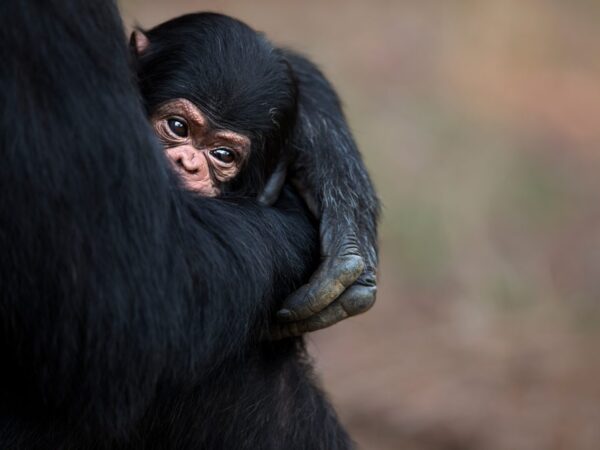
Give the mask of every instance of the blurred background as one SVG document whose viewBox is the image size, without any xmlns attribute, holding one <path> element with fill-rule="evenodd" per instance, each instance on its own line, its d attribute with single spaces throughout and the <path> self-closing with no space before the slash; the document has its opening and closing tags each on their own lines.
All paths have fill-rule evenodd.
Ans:
<svg viewBox="0 0 600 450">
<path fill-rule="evenodd" d="M 353 130 L 384 204 L 378 302 L 369 313 L 310 336 L 311 350 L 324 385 L 349 431 L 362 449 L 597 450 L 600 446 L 600 5 L 596 0 L 398 1 L 299 1 L 121 0 L 125 23 L 149 27 L 182 13 L 209 10 L 230 14 L 265 32 L 275 42 L 306 53 L 319 64 L 338 89 Z"/>
</svg>

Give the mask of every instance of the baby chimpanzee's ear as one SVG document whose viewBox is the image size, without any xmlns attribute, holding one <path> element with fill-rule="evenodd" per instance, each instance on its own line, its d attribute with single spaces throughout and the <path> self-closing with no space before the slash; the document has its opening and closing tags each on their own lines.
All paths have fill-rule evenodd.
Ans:
<svg viewBox="0 0 600 450">
<path fill-rule="evenodd" d="M 132 32 L 130 39 L 130 48 L 135 55 L 138 56 L 142 55 L 147 49 L 150 43 L 150 42 L 147 36 L 142 30 L 137 29 Z"/>
</svg>

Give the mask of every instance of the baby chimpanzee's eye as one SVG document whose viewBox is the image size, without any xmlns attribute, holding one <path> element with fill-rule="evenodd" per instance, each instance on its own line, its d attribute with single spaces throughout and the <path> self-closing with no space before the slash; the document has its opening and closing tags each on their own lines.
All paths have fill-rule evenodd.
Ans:
<svg viewBox="0 0 600 450">
<path fill-rule="evenodd" d="M 224 147 L 223 147 L 210 151 L 211 155 L 217 159 L 225 163 L 230 163 L 234 162 L 236 157 L 235 153 L 231 150 Z"/>
<path fill-rule="evenodd" d="M 174 134 L 179 137 L 184 138 L 188 136 L 188 127 L 186 123 L 182 119 L 176 118 L 171 118 L 167 120 L 167 124 L 170 130 Z"/>
</svg>

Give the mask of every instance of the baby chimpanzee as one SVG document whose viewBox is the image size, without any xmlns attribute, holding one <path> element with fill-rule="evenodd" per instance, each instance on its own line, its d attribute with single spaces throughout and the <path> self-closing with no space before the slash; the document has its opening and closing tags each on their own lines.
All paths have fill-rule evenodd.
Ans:
<svg viewBox="0 0 600 450">
<path fill-rule="evenodd" d="M 308 283 L 286 301 L 278 317 L 287 324 L 274 328 L 274 337 L 285 337 L 325 327 L 345 318 L 366 311 L 375 300 L 376 230 L 378 203 L 367 173 L 343 115 L 335 92 L 315 66 L 303 57 L 275 47 L 261 34 L 233 18 L 213 13 L 198 13 L 175 18 L 147 31 L 134 31 L 131 38 L 140 90 L 153 127 L 166 149 L 167 155 L 187 188 L 206 196 L 259 196 L 266 204 L 275 201 L 288 173 L 313 213 L 321 222 L 321 254 L 324 262 Z"/>
</svg>

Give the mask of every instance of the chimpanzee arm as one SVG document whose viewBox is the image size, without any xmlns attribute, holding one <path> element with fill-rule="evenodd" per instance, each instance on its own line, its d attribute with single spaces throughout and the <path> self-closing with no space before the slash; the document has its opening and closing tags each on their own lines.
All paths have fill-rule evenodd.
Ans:
<svg viewBox="0 0 600 450">
<path fill-rule="evenodd" d="M 187 229 L 183 230 L 187 244 L 185 249 L 190 275 L 185 278 L 193 282 L 190 291 L 191 295 L 202 300 L 204 308 L 195 311 L 205 317 L 204 322 L 210 323 L 204 331 L 213 343 L 210 347 L 218 353 L 212 355 L 204 354 L 213 365 L 218 358 L 227 357 L 229 348 L 238 351 L 249 340 L 258 340 L 264 335 L 272 321 L 276 301 L 288 295 L 304 281 L 317 266 L 317 227 L 309 219 L 310 215 L 297 195 L 285 189 L 274 208 L 261 206 L 251 199 L 215 199 L 191 195 L 187 201 L 187 208 L 194 220 L 187 222 Z M 194 321 L 200 326 L 204 321 Z"/>
<path fill-rule="evenodd" d="M 182 379 L 189 383 L 197 382 L 219 351 L 232 358 L 255 335 L 253 328 L 265 314 L 277 286 L 290 289 L 310 263 L 311 227 L 300 211 L 281 211 L 245 204 L 226 204 L 218 200 L 193 198 L 173 184 L 173 177 L 148 125 L 131 78 L 123 29 L 114 3 L 104 0 L 5 0 L 0 3 L 0 191 L 0 352 L 4 364 L 0 376 L 0 407 L 3 419 L 19 417 L 27 424 L 33 415 L 42 421 L 77 424 L 82 432 L 99 429 L 115 432 L 139 417 L 154 393 L 158 380 Z"/>
<path fill-rule="evenodd" d="M 305 58 L 292 52 L 284 51 L 298 81 L 298 116 L 292 141 L 291 155 L 286 155 L 291 161 L 288 173 L 314 213 L 320 220 L 321 250 L 322 263 L 308 283 L 286 299 L 277 316 L 288 324 L 274 328 L 273 333 L 274 338 L 295 335 L 329 326 L 341 320 L 368 310 L 375 301 L 377 256 L 377 223 L 379 212 L 379 202 L 345 118 L 338 98 L 333 88 L 317 67 Z M 285 174 L 284 165 L 280 164 L 261 199 L 267 203 L 276 198 L 278 185 Z"/>
</svg>

